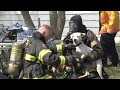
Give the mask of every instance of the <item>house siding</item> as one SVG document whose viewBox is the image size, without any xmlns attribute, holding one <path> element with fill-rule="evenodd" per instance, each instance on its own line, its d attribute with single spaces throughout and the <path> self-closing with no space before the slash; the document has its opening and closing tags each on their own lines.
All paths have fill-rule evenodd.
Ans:
<svg viewBox="0 0 120 90">
<path fill-rule="evenodd" d="M 83 20 L 83 24 L 85 24 L 86 25 L 88 29 L 92 30 L 96 35 L 98 35 L 99 27 L 99 11 L 66 11 L 66 20 L 63 32 L 63 34 L 65 34 L 69 31 L 68 26 L 69 28 L 69 24 L 68 23 L 71 17 L 76 14 L 80 14 Z M 25 24 L 22 16 L 20 12 L 21 11 L 0 11 L 0 25 L 4 25 L 4 27 L 5 27 L 15 24 L 17 22 L 24 25 L 25 27 Z M 34 24 L 35 24 L 36 28 L 38 28 L 38 17 L 40 17 L 41 26 L 42 24 L 46 24 L 50 25 L 49 18 L 49 11 L 30 11 L 30 14 Z M 120 33 L 118 33 L 117 36 L 120 36 Z"/>
</svg>

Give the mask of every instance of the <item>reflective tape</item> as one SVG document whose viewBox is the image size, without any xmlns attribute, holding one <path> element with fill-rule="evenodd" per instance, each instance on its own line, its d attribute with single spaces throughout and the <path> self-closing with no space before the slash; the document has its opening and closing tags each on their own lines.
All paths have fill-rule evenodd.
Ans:
<svg viewBox="0 0 120 90">
<path fill-rule="evenodd" d="M 59 55 L 60 59 L 60 65 L 66 64 L 65 63 L 66 60 L 65 57 L 61 55 L 60 57 Z"/>
<path fill-rule="evenodd" d="M 49 49 L 43 49 L 39 54 L 38 59 L 43 62 L 43 57 L 47 54 L 53 52 Z"/>
<path fill-rule="evenodd" d="M 95 46 L 96 44 L 97 46 L 97 41 L 93 40 L 91 43 L 91 47 Z"/>
<path fill-rule="evenodd" d="M 31 61 L 35 61 L 37 58 L 36 57 L 29 54 L 26 54 L 25 56 L 25 60 Z"/>
<path fill-rule="evenodd" d="M 58 44 L 60 45 L 56 45 L 57 51 L 57 52 L 62 53 L 62 44 Z"/>
</svg>

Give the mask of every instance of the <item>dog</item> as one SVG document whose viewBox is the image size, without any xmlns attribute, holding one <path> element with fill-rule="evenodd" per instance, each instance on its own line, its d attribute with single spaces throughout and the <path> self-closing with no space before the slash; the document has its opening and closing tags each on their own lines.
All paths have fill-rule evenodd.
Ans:
<svg viewBox="0 0 120 90">
<path fill-rule="evenodd" d="M 76 54 L 74 55 L 82 59 L 83 60 L 93 49 L 84 44 L 84 42 L 82 40 L 82 33 L 76 32 L 70 35 L 70 36 L 73 42 L 73 43 L 76 47 L 76 48 L 75 52 L 72 53 Z M 102 60 L 100 59 L 97 60 L 90 63 L 85 63 L 86 71 L 84 75 L 82 76 L 77 77 L 79 78 L 83 78 L 88 76 L 91 74 L 89 72 L 90 68 L 95 68 L 96 69 L 98 74 L 100 78 L 101 79 L 105 79 L 103 77 L 102 70 L 103 66 L 102 68 Z"/>
</svg>

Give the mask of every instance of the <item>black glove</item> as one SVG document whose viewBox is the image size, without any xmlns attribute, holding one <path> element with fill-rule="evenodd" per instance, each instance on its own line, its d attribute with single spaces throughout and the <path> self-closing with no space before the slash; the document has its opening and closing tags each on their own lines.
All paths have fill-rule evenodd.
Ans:
<svg viewBox="0 0 120 90">
<path fill-rule="evenodd" d="M 66 60 L 68 65 L 70 65 L 70 66 L 75 64 L 77 62 L 74 56 L 70 55 L 68 56 L 66 56 Z"/>
<path fill-rule="evenodd" d="M 70 39 L 70 35 L 74 32 L 68 32 L 67 36 L 64 38 L 63 42 L 67 44 L 69 44 L 71 42 L 72 44 L 72 40 Z"/>
<path fill-rule="evenodd" d="M 97 52 L 96 51 L 92 51 L 83 59 L 85 63 L 89 63 L 93 61 L 97 61 L 95 60 L 99 59 L 97 55 Z"/>
<path fill-rule="evenodd" d="M 71 39 L 67 39 L 64 41 L 66 44 L 73 43 L 73 40 Z"/>
<path fill-rule="evenodd" d="M 89 55 L 87 56 L 83 59 L 84 63 L 91 63 L 92 61 Z"/>
<path fill-rule="evenodd" d="M 66 44 L 65 47 L 66 50 L 76 50 L 76 46 L 74 45 L 72 44 L 74 43 L 68 43 L 70 44 Z"/>
<path fill-rule="evenodd" d="M 69 44 L 71 42 L 72 44 L 72 40 L 70 39 L 66 39 L 65 38 L 64 43 Z"/>
</svg>

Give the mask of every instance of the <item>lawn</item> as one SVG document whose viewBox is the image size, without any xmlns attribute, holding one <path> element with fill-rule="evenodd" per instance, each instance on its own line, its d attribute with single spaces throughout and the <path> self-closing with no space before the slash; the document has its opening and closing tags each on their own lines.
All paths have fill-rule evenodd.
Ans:
<svg viewBox="0 0 120 90">
<path fill-rule="evenodd" d="M 105 67 L 105 70 L 108 75 L 109 75 L 109 79 L 120 79 L 120 66 L 116 67 Z M 116 44 L 117 52 L 118 50 L 119 57 L 120 59 L 120 44 Z M 112 62 L 108 61 L 108 65 L 109 64 Z"/>
</svg>

